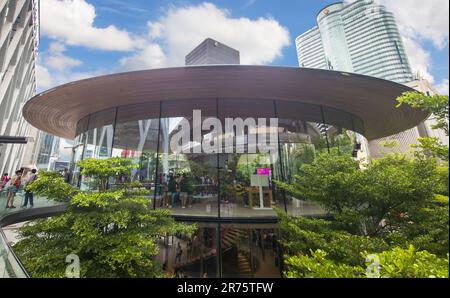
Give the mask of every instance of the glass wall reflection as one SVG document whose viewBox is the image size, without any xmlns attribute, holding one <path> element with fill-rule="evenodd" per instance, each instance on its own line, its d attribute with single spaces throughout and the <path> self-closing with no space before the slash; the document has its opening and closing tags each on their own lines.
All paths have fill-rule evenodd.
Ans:
<svg viewBox="0 0 450 298">
<path fill-rule="evenodd" d="M 216 100 L 192 100 L 184 102 L 174 101 L 166 101 L 162 103 L 161 110 L 160 129 L 162 145 L 159 154 L 162 166 L 158 168 L 158 187 L 162 197 L 158 206 L 164 208 L 170 208 L 175 215 L 218 217 L 218 157 L 216 153 L 212 152 L 205 153 L 202 149 L 204 143 L 214 144 L 214 138 L 209 127 L 202 127 L 202 122 L 209 118 L 216 116 Z M 199 111 L 199 119 L 194 119 L 193 110 Z"/>
<path fill-rule="evenodd" d="M 232 224 L 221 224 L 221 275 L 222 277 L 257 278 L 275 278 L 280 277 L 281 267 L 280 259 L 281 255 L 278 243 L 278 228 L 274 225 L 254 225 Z"/>
<path fill-rule="evenodd" d="M 158 241 L 160 252 L 155 258 L 155 261 L 162 266 L 163 270 L 167 276 L 174 277 L 209 278 L 221 277 L 217 265 L 217 242 L 218 236 L 217 224 L 202 224 L 195 233 L 191 236 L 181 234 L 168 237 L 161 237 Z"/>
<path fill-rule="evenodd" d="M 154 208 L 169 208 L 175 215 L 222 218 L 275 218 L 274 208 L 285 210 L 292 215 L 316 215 L 324 213 L 321 209 L 299 197 L 294 197 L 276 188 L 275 180 L 293 183 L 295 175 L 301 175 L 300 166 L 313 162 L 317 155 L 326 152 L 354 153 L 356 139 L 354 131 L 363 131 L 361 120 L 348 113 L 331 108 L 291 101 L 267 100 L 251 100 L 245 99 L 193 99 L 166 101 L 128 105 L 102 111 L 85 117 L 78 123 L 76 140 L 73 152 L 72 183 L 84 189 L 93 188 L 88 177 L 82 177 L 76 163 L 85 158 L 123 157 L 132 159 L 138 166 L 126 177 L 122 177 L 117 181 L 110 181 L 109 186 L 113 187 L 118 183 L 138 181 L 149 191 L 148 197 Z M 215 125 L 214 119 L 220 123 Z M 271 123 L 272 118 L 277 122 Z"/>
</svg>

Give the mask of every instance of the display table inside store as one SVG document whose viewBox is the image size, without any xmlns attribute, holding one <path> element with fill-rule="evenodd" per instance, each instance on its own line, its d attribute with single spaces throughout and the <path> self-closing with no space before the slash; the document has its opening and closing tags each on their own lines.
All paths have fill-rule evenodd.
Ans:
<svg viewBox="0 0 450 298">
<path fill-rule="evenodd" d="M 258 197 L 260 192 L 258 187 L 248 187 L 247 189 L 249 201 L 249 207 L 252 208 L 253 208 L 253 198 L 256 194 Z M 268 188 L 264 188 L 263 191 L 263 195 L 268 195 L 268 202 L 266 206 L 266 200 L 264 200 L 264 206 L 260 206 L 260 208 L 265 208 L 263 207 L 272 208 L 272 204 L 273 198 L 272 190 Z M 267 197 L 265 196 L 264 196 L 265 198 Z"/>
</svg>

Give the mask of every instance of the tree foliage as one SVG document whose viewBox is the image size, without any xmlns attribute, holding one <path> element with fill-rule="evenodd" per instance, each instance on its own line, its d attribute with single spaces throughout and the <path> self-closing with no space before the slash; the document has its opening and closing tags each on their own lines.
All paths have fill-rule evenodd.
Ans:
<svg viewBox="0 0 450 298">
<path fill-rule="evenodd" d="M 445 132 L 448 137 L 449 133 L 449 101 L 448 96 L 435 94 L 437 95 L 428 96 L 419 92 L 413 91 L 404 93 L 396 100 L 400 103 L 396 106 L 398 107 L 403 104 L 407 104 L 414 108 L 418 108 L 427 112 L 434 115 L 437 123 L 431 128 L 436 129 L 441 129 Z"/>
<path fill-rule="evenodd" d="M 407 104 L 414 108 L 420 109 L 433 115 L 436 123 L 432 125 L 432 129 L 440 129 L 444 131 L 447 136 L 449 136 L 449 102 L 448 96 L 438 95 L 428 96 L 418 92 L 406 92 L 396 99 L 400 103 L 396 106 L 398 107 L 403 104 Z M 420 152 L 426 155 L 438 158 L 444 161 L 449 161 L 449 149 L 447 145 L 441 143 L 439 139 L 435 137 L 422 137 L 418 139 L 419 144 L 412 147 L 420 149 Z"/>
<path fill-rule="evenodd" d="M 26 190 L 35 193 L 52 200 L 59 202 L 67 202 L 80 191 L 76 188 L 69 184 L 65 183 L 64 178 L 60 173 L 54 172 L 45 171 L 39 173 L 38 178 L 32 183 L 26 186 Z"/>
<path fill-rule="evenodd" d="M 320 249 L 310 252 L 310 255 L 291 256 L 285 261 L 290 270 L 285 272 L 285 276 L 291 278 L 307 277 L 320 278 L 365 278 L 370 277 L 393 278 L 448 278 L 449 262 L 448 254 L 445 258 L 440 258 L 426 251 L 417 251 L 412 245 L 405 249 L 398 247 L 392 249 L 375 255 L 370 253 L 365 252 L 361 254 L 361 259 L 369 261 L 363 266 L 354 266 L 334 261 L 328 257 L 328 253 Z M 378 261 L 374 264 L 372 259 L 367 259 L 368 255 L 376 256 Z M 375 271 L 369 266 L 376 266 Z"/>
<path fill-rule="evenodd" d="M 396 216 L 402 212 L 407 212 L 410 208 L 420 206 L 433 197 L 438 179 L 435 162 L 427 159 L 413 159 L 398 155 L 389 155 L 370 164 L 363 170 L 359 168 L 359 163 L 347 155 L 331 154 L 320 154 L 312 164 L 303 164 L 299 174 L 294 176 L 295 182 L 291 184 L 277 182 L 278 186 L 287 191 L 296 197 L 319 203 L 323 208 L 337 218 L 348 231 L 358 234 L 372 236 L 381 233 L 383 229 L 389 225 L 389 219 Z"/>
<path fill-rule="evenodd" d="M 281 244 L 284 250 L 286 268 L 285 277 L 318 277 L 322 278 L 351 277 L 367 277 L 365 258 L 372 253 L 380 258 L 380 277 L 448 277 L 449 224 L 448 197 L 435 194 L 448 192 L 448 181 L 444 181 L 447 174 L 433 159 L 418 155 L 415 159 L 397 155 L 389 155 L 374 162 L 361 169 L 358 163 L 348 156 L 333 154 L 320 154 L 314 162 L 302 166 L 293 184 L 277 182 L 280 187 L 288 191 L 295 197 L 317 202 L 332 216 L 331 220 L 320 219 L 294 218 L 280 212 Z"/>
<path fill-rule="evenodd" d="M 96 191 L 84 192 L 78 191 L 72 195 L 67 211 L 62 215 L 30 222 L 19 230 L 20 240 L 14 247 L 19 257 L 34 277 L 64 277 L 67 264 L 64 259 L 70 254 L 76 254 L 80 260 L 80 277 L 162 277 L 162 270 L 154 261 L 154 257 L 158 252 L 157 239 L 162 236 L 172 235 L 176 233 L 192 234 L 196 226 L 176 223 L 168 210 L 151 210 L 149 199 L 143 196 L 139 190 L 135 190 L 137 183 L 129 183 L 123 185 L 120 189 Z M 130 163 L 125 160 L 112 159 L 103 163 L 97 163 L 90 161 L 83 164 L 85 171 L 97 179 L 107 179 L 110 175 L 127 174 L 127 169 L 132 168 Z M 113 164 L 117 166 L 106 169 L 102 167 L 98 168 L 94 165 L 103 166 Z M 42 188 L 36 188 L 37 193 Z"/>
<path fill-rule="evenodd" d="M 130 171 L 138 167 L 138 165 L 133 163 L 132 159 L 127 158 L 113 157 L 114 158 L 102 159 L 89 158 L 80 161 L 78 165 L 81 169 L 81 173 L 86 176 L 96 179 L 100 191 L 105 191 L 107 188 L 108 178 L 114 178 L 117 182 L 121 176 L 130 176 Z"/>
</svg>

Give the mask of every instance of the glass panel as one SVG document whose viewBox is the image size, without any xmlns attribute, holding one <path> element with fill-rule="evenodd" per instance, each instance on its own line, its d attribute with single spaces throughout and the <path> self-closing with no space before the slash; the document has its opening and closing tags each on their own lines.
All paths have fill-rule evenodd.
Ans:
<svg viewBox="0 0 450 298">
<path fill-rule="evenodd" d="M 90 158 L 104 159 L 110 157 L 112 153 L 113 131 L 113 127 L 115 115 L 115 108 L 105 110 L 91 115 L 88 122 L 88 129 L 85 134 L 86 136 L 83 154 L 83 159 Z M 79 184 L 81 189 L 91 189 L 96 187 L 96 182 L 88 177 L 83 176 Z"/>
<path fill-rule="evenodd" d="M 273 181 L 273 174 L 277 169 L 278 165 L 277 134 L 277 126 L 270 128 L 271 118 L 275 117 L 273 101 L 267 100 L 225 99 L 219 101 L 219 118 L 224 125 L 221 150 L 219 155 L 220 185 L 220 217 L 271 217 L 276 216 L 273 207 L 281 203 L 274 194 Z"/>
<path fill-rule="evenodd" d="M 86 148 L 85 149 L 83 158 L 107 158 L 111 156 L 112 151 L 113 131 L 113 127 L 115 115 L 115 109 L 113 108 L 93 114 L 89 119 L 89 122 L 87 134 Z"/>
<path fill-rule="evenodd" d="M 199 229 L 190 237 L 184 235 L 180 235 L 168 237 L 162 237 L 159 241 L 160 252 L 156 257 L 156 262 L 162 265 L 163 269 L 168 276 L 197 278 L 201 277 L 206 278 L 212 278 L 217 277 L 217 224 L 200 224 Z"/>
<path fill-rule="evenodd" d="M 75 185 L 79 187 L 81 182 L 81 177 L 80 168 L 78 165 L 78 163 L 82 158 L 84 148 L 86 133 L 82 133 L 76 137 L 73 144 L 72 153 L 72 168 L 73 166 L 71 173 L 71 184 Z"/>
<path fill-rule="evenodd" d="M 250 225 L 236 224 L 221 224 L 221 249 L 222 277 L 245 278 L 276 278 L 280 277 L 280 258 L 281 254 L 279 250 L 278 242 L 278 230 L 275 225 L 254 224 Z"/>
<path fill-rule="evenodd" d="M 209 118 L 216 116 L 216 99 L 204 100 L 166 101 L 162 102 L 161 123 L 161 137 L 160 156 L 162 165 L 159 169 L 158 176 L 162 198 L 158 206 L 171 208 L 174 214 L 179 215 L 199 216 L 218 217 L 218 185 L 217 154 L 213 151 L 203 150 L 204 144 L 211 144 L 215 139 L 215 135 L 205 121 Z M 197 114 L 194 119 L 194 109 Z"/>
<path fill-rule="evenodd" d="M 354 146 L 356 142 L 356 136 L 351 130 L 353 127 L 353 120 L 351 114 L 331 108 L 327 107 L 323 107 L 324 115 L 325 122 L 329 124 L 328 126 L 327 135 L 329 142 L 330 150 L 346 154 L 351 154 L 353 150 Z"/>
<path fill-rule="evenodd" d="M 124 106 L 118 108 L 114 136 L 114 144 L 112 152 L 113 157 L 131 158 L 134 163 L 138 164 L 137 168 L 132 170 L 130 176 L 120 178 L 120 181 L 110 181 L 111 187 L 118 183 L 140 181 L 144 187 L 151 192 L 146 196 L 152 201 L 155 195 L 156 168 L 160 165 L 157 154 L 159 141 L 159 112 L 160 108 L 159 103 L 147 103 L 145 104 L 140 104 Z"/>
<path fill-rule="evenodd" d="M 10 248 L 7 244 L 3 232 L 0 231 L 0 278 L 26 278 L 27 274 L 24 269 L 19 262 L 15 257 L 12 252 Z"/>
<path fill-rule="evenodd" d="M 313 162 L 317 154 L 328 151 L 327 140 L 327 134 L 329 126 L 309 120 L 314 120 L 321 119 L 322 114 L 319 106 L 293 103 L 294 102 L 277 101 L 277 114 L 279 118 L 280 128 L 279 138 L 280 140 L 280 161 L 281 165 L 280 170 L 275 173 L 275 179 L 289 183 L 294 182 L 294 176 L 300 174 L 301 165 Z M 316 214 L 321 214 L 322 212 L 317 206 L 300 198 L 291 195 L 280 190 L 276 194 L 286 197 L 286 209 L 290 215 L 298 216 Z"/>
</svg>

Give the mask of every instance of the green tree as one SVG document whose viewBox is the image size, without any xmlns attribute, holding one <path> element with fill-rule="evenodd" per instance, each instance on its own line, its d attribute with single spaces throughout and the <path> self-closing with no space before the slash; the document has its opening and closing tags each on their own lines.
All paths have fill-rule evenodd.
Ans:
<svg viewBox="0 0 450 298">
<path fill-rule="evenodd" d="M 398 97 L 397 100 L 400 103 L 396 106 L 399 107 L 403 104 L 407 104 L 414 108 L 417 108 L 425 111 L 435 116 L 436 124 L 431 128 L 438 129 L 443 129 L 447 136 L 449 135 L 449 99 L 447 95 L 437 95 L 428 96 L 419 92 L 413 91 L 403 93 L 402 96 Z"/>
<path fill-rule="evenodd" d="M 420 109 L 433 115 L 436 122 L 432 127 L 434 129 L 440 129 L 444 131 L 447 136 L 449 136 L 449 101 L 448 96 L 438 95 L 428 96 L 418 92 L 406 92 L 396 99 L 400 103 L 396 106 L 398 107 L 403 104 L 407 104 L 414 108 Z M 432 137 L 422 137 L 418 139 L 419 144 L 412 147 L 420 149 L 419 153 L 422 153 L 428 156 L 435 157 L 447 162 L 449 161 L 449 148 L 440 142 L 438 138 Z"/>
<path fill-rule="evenodd" d="M 313 219 L 300 217 L 296 218 L 290 216 L 278 210 L 278 214 L 280 218 L 281 244 L 286 256 L 310 255 L 311 251 L 320 250 L 326 251 L 332 260 L 336 262 L 354 266 L 364 266 L 364 260 L 360 255 L 362 251 L 381 252 L 389 249 L 388 243 L 381 238 L 356 235 L 350 233 L 342 229 L 338 222 L 322 219 Z"/>
<path fill-rule="evenodd" d="M 55 172 L 44 171 L 39 173 L 38 178 L 33 183 L 26 186 L 26 190 L 36 193 L 42 196 L 55 201 L 60 202 L 67 202 L 74 196 L 79 192 L 79 189 L 69 184 L 65 183 L 64 178 L 59 173 Z"/>
<path fill-rule="evenodd" d="M 285 261 L 288 268 L 284 273 L 285 276 L 291 278 L 309 277 L 318 278 L 357 278 L 376 277 L 371 274 L 376 273 L 377 277 L 386 278 L 448 278 L 449 274 L 449 257 L 441 258 L 426 251 L 417 251 L 412 245 L 406 249 L 396 247 L 390 250 L 375 254 L 365 252 L 361 254 L 361 259 L 366 260 L 367 255 L 373 255 L 378 258 L 377 263 L 373 264 L 373 259 L 367 259 L 365 266 L 354 266 L 343 263 L 336 262 L 328 257 L 328 253 L 320 249 L 313 251 L 309 255 L 291 256 Z M 373 265 L 379 269 L 375 271 L 370 270 L 370 277 L 367 273 L 367 267 Z"/>
<path fill-rule="evenodd" d="M 406 246 L 410 244 L 414 245 L 418 250 L 426 250 L 441 257 L 445 257 L 448 253 L 449 249 L 449 201 L 447 196 L 437 195 L 431 200 L 427 201 L 425 205 L 414 209 L 402 214 L 396 218 L 392 218 L 392 221 L 397 221 L 402 223 L 395 223 L 396 229 L 388 231 L 382 235 L 391 245 Z"/>
<path fill-rule="evenodd" d="M 406 249 L 395 247 L 391 250 L 383 252 L 376 255 L 379 257 L 380 273 L 380 277 L 391 278 L 449 278 L 449 255 L 443 258 L 440 258 L 426 251 L 418 251 L 411 245 Z"/>
<path fill-rule="evenodd" d="M 159 251 L 157 241 L 159 237 L 181 233 L 190 234 L 194 232 L 195 226 L 175 222 L 168 210 L 151 210 L 149 199 L 143 196 L 148 191 L 139 189 L 138 183 L 128 183 L 115 190 L 105 190 L 101 182 L 100 191 L 76 192 L 71 198 L 67 211 L 62 215 L 30 222 L 19 230 L 20 241 L 14 245 L 14 249 L 26 267 L 34 277 L 64 277 L 67 264 L 65 260 L 67 255 L 76 254 L 80 260 L 80 277 L 162 277 L 162 270 L 154 261 L 154 257 Z M 96 163 L 92 161 L 84 163 L 84 170 L 99 181 L 107 181 L 108 175 L 129 174 L 128 170 L 132 168 L 130 163 L 125 160 L 121 161 L 116 158 L 100 163 Z M 95 168 L 95 164 L 99 165 L 112 164 L 117 165 L 116 169 Z M 40 183 L 41 176 L 33 185 Z"/>
<path fill-rule="evenodd" d="M 396 216 L 402 212 L 406 212 L 411 208 L 421 206 L 434 196 L 437 183 L 436 164 L 433 160 L 423 159 L 413 159 L 398 155 L 389 155 L 370 164 L 363 170 L 359 168 L 359 164 L 349 156 L 336 154 L 320 154 L 312 164 L 303 164 L 299 174 L 294 176 L 295 182 L 290 184 L 277 181 L 278 186 L 286 190 L 295 197 L 304 199 L 318 203 L 339 221 L 345 229 L 353 233 L 372 236 L 381 233 L 384 228 L 391 227 L 389 219 Z"/>
<path fill-rule="evenodd" d="M 97 159 L 91 158 L 85 159 L 79 162 L 78 165 L 81 169 L 81 173 L 86 176 L 92 178 L 97 182 L 98 188 L 100 191 L 104 191 L 107 189 L 107 185 L 109 178 L 114 178 L 117 182 L 121 176 L 130 176 L 130 170 L 138 167 L 138 165 L 133 163 L 132 159 L 127 158 L 113 157 L 114 158 L 102 159 Z"/>
</svg>

